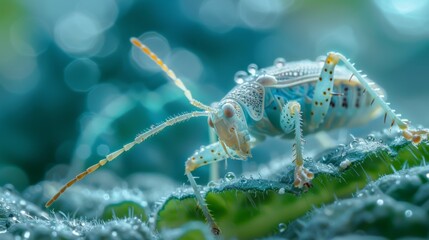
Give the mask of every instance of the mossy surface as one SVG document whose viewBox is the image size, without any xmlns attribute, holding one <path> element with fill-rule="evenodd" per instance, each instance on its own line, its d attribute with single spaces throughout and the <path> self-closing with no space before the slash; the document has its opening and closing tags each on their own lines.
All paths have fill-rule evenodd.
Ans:
<svg viewBox="0 0 429 240">
<path fill-rule="evenodd" d="M 239 178 L 228 181 L 222 181 L 218 186 L 206 187 L 206 200 L 213 215 L 226 238 L 235 237 L 242 239 L 269 236 L 279 231 L 279 225 L 287 224 L 304 215 L 313 209 L 333 202 L 338 199 L 349 198 L 357 191 L 383 176 L 394 173 L 398 170 L 422 165 L 429 156 L 429 147 L 425 144 L 421 144 L 418 148 L 405 141 L 387 137 L 383 139 L 370 136 L 366 139 L 357 139 L 347 146 L 342 145 L 335 149 L 328 151 L 306 164 L 315 174 L 312 187 L 308 189 L 300 189 L 292 188 L 293 174 L 293 165 L 278 169 L 273 169 L 266 178 Z M 178 227 L 189 221 L 203 221 L 202 215 L 196 206 L 195 200 L 192 201 L 192 194 L 182 193 L 170 195 L 170 197 L 158 212 L 157 229 Z"/>
<path fill-rule="evenodd" d="M 311 188 L 306 189 L 292 188 L 294 166 L 289 164 L 262 168 L 258 173 L 248 173 L 240 177 L 229 176 L 203 188 L 203 192 L 212 213 L 222 231 L 222 239 L 282 238 L 303 239 L 366 236 L 391 238 L 400 237 L 429 237 L 429 168 L 425 161 L 429 156 L 429 146 L 425 142 L 416 147 L 400 138 L 386 135 L 371 136 L 365 139 L 356 139 L 347 145 L 341 145 L 334 149 L 328 150 L 306 162 L 306 166 L 316 174 Z M 190 188 L 182 187 L 161 199 L 148 197 L 144 191 L 138 189 L 116 188 L 109 190 L 95 189 L 82 184 L 75 186 L 52 206 L 54 211 L 48 212 L 43 205 L 53 190 L 59 188 L 57 183 L 43 182 L 24 191 L 22 195 L 9 186 L 0 188 L 0 239 L 13 239 L 16 235 L 22 238 L 43 239 L 49 238 L 64 239 L 86 238 L 90 239 L 214 239 L 205 223 L 201 210 L 197 207 L 193 193 Z"/>
</svg>

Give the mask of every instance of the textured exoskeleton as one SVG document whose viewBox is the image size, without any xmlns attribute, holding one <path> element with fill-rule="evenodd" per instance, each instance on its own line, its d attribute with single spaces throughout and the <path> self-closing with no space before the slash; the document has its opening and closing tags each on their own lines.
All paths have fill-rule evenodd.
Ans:
<svg viewBox="0 0 429 240">
<path fill-rule="evenodd" d="M 358 126 L 366 123 L 384 113 L 384 122 L 388 117 L 392 127 L 395 123 L 401 130 L 405 138 L 417 144 L 428 135 L 428 129 L 412 130 L 408 128 L 407 120 L 402 119 L 389 106 L 383 99 L 385 94 L 376 84 L 363 75 L 342 54 L 330 52 L 325 58 L 314 61 L 308 61 L 286 62 L 282 59 L 275 60 L 273 66 L 259 69 L 254 65 L 249 65 L 248 74 L 240 71 L 236 76 L 237 86 L 230 91 L 222 100 L 212 106 L 208 106 L 194 99 L 191 93 L 179 78 L 147 47 L 137 39 L 132 38 L 131 42 L 154 61 L 184 93 L 192 105 L 203 110 L 184 114 L 174 117 L 136 137 L 134 141 L 130 142 L 86 170 L 64 185 L 61 189 L 45 206 L 50 205 L 69 187 L 87 175 L 153 135 L 174 124 L 195 117 L 208 117 L 208 125 L 213 128 L 218 137 L 218 141 L 201 148 L 188 158 L 185 165 L 185 172 L 193 189 L 199 205 L 212 229 L 213 233 L 218 235 L 220 231 L 210 213 L 206 203 L 200 192 L 191 172 L 201 166 L 224 160 L 228 158 L 245 160 L 251 156 L 251 149 L 267 136 L 277 136 L 294 139 L 294 145 L 295 179 L 294 186 L 300 188 L 309 186 L 314 174 L 304 167 L 303 146 L 303 135 L 337 128 Z M 341 61 L 344 65 L 336 66 Z"/>
</svg>

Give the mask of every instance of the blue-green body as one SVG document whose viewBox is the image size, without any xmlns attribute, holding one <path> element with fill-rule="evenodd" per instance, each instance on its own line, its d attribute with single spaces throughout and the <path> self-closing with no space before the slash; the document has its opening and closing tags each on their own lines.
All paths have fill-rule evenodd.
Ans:
<svg viewBox="0 0 429 240">
<path fill-rule="evenodd" d="M 282 129 L 280 123 L 281 112 L 286 103 L 290 101 L 296 101 L 301 104 L 302 118 L 302 129 L 305 134 L 345 127 L 353 127 L 365 124 L 382 113 L 381 108 L 377 105 L 372 103 L 373 98 L 365 92 L 362 86 L 345 67 L 337 66 L 335 70 L 333 90 L 332 88 L 331 92 L 338 93 L 331 97 L 328 102 L 323 103 L 329 105 L 329 109 L 322 122 L 318 125 L 313 123 L 311 113 L 313 100 L 316 84 L 323 67 L 323 62 L 307 61 L 293 62 L 261 69 L 248 76 L 243 77 L 243 83 L 236 86 L 224 99 L 233 99 L 240 103 L 244 111 L 250 134 L 258 140 L 262 140 L 267 136 L 280 136 L 286 138 L 294 138 L 293 132 L 285 133 Z M 241 92 L 245 99 L 249 91 L 247 84 L 250 83 L 258 84 L 258 78 L 264 75 L 274 76 L 277 81 L 275 86 L 264 86 L 263 114 L 261 119 L 256 119 L 249 114 L 249 105 L 240 100 L 237 93 Z M 258 106 L 251 105 L 250 108 L 258 108 Z M 381 88 L 377 91 L 382 92 Z"/>
</svg>

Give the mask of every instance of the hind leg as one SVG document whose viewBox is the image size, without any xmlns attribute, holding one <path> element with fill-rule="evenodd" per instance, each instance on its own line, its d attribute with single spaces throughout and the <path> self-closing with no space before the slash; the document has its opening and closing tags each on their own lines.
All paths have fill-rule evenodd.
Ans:
<svg viewBox="0 0 429 240">
<path fill-rule="evenodd" d="M 389 104 L 383 100 L 383 96 L 378 94 L 376 89 L 373 88 L 374 83 L 365 78 L 346 57 L 339 53 L 330 52 L 326 59 L 316 86 L 311 113 L 312 117 L 312 121 L 311 126 L 316 127 L 322 122 L 328 110 L 331 96 L 332 96 L 331 91 L 333 88 L 333 74 L 335 66 L 339 63 L 340 59 L 344 63 L 345 67 L 351 72 L 365 89 L 366 92 L 373 98 L 373 102 L 379 105 L 385 113 L 384 120 L 388 117 L 391 119 L 391 127 L 395 124 L 402 130 L 402 135 L 408 140 L 412 141 L 413 144 L 417 144 L 428 137 L 429 130 L 425 129 L 417 130 L 408 129 L 408 120 L 400 118 L 401 114 L 396 114 L 394 109 L 390 108 Z"/>
</svg>

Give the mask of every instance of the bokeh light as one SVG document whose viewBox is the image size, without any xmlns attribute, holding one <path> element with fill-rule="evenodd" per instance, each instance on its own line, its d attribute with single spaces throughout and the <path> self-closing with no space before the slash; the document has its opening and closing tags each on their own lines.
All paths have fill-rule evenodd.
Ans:
<svg viewBox="0 0 429 240">
<path fill-rule="evenodd" d="M 154 51 L 186 84 L 195 98 L 207 104 L 220 100 L 235 85 L 234 74 L 252 63 L 262 67 L 272 65 L 275 58 L 282 57 L 289 61 L 308 59 L 313 60 L 329 51 L 339 51 L 351 58 L 354 63 L 386 90 L 393 107 L 416 125 L 429 126 L 429 118 L 421 114 L 427 103 L 429 52 L 429 2 L 424 0 L 408 1 L 403 0 L 353 1 L 239 0 L 187 0 L 165 3 L 157 1 L 113 0 L 49 0 L 29 1 L 3 0 L 0 18 L 0 123 L 0 184 L 11 183 L 19 190 L 45 179 L 63 181 L 99 160 L 106 154 L 133 140 L 135 136 L 151 126 L 179 113 L 196 110 L 188 102 L 181 91 L 175 87 L 158 66 L 129 42 L 130 37 L 137 37 Z M 199 119 L 193 119 L 165 131 L 137 146 L 118 160 L 105 167 L 99 177 L 117 176 L 122 179 L 138 174 L 158 174 L 181 183 L 186 182 L 183 175 L 184 162 L 198 147 L 209 143 L 207 121 Z M 270 139 L 254 149 L 252 160 L 245 163 L 229 160 L 227 171 L 253 170 L 266 161 L 281 156 L 290 156 L 291 142 Z M 346 139 L 352 133 L 357 136 L 387 127 L 380 120 L 358 129 L 332 133 L 334 138 Z M 321 145 L 308 136 L 305 149 L 309 155 L 317 153 Z M 201 183 L 208 179 L 209 167 L 199 169 L 195 174 L 201 177 Z"/>
</svg>

